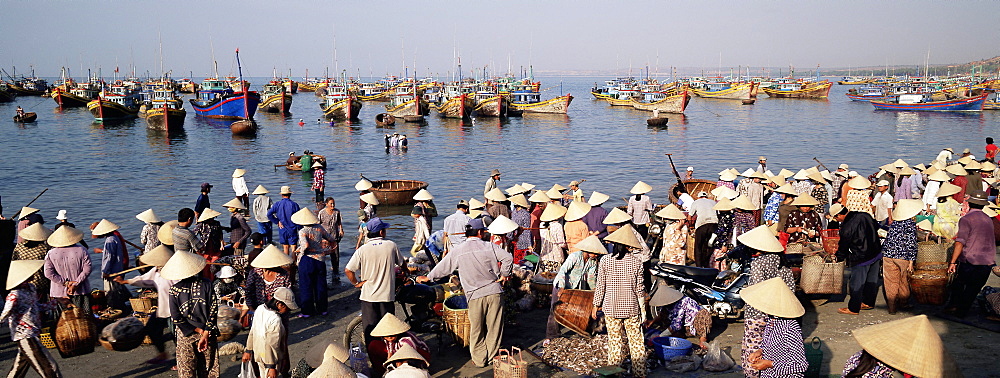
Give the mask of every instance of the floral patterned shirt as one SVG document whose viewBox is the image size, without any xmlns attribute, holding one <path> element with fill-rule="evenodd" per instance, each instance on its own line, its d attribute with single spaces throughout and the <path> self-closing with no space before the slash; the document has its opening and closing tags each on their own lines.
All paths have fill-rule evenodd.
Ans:
<svg viewBox="0 0 1000 378">
<path fill-rule="evenodd" d="M 916 229 L 916 222 L 912 219 L 907 219 L 892 222 L 889 226 L 888 234 L 883 244 L 883 253 L 884 257 L 913 261 L 915 260 L 917 252 Z"/>
<path fill-rule="evenodd" d="M 40 335 L 40 330 L 41 320 L 39 316 L 38 300 L 35 286 L 29 283 L 16 288 L 8 293 L 2 314 L 0 314 L 0 321 L 7 318 L 9 327 L 13 331 L 11 337 L 13 341 L 17 341 L 28 338 L 38 338 Z"/>
</svg>

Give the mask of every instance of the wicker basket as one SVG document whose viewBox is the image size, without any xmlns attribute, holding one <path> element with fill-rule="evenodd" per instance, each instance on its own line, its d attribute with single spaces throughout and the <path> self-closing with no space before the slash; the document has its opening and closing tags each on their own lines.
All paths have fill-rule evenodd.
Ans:
<svg viewBox="0 0 1000 378">
<path fill-rule="evenodd" d="M 910 279 L 910 288 L 916 301 L 921 304 L 938 305 L 944 304 L 947 294 L 947 290 L 948 278 L 946 265 L 942 264 L 931 265 L 924 263 L 920 263 L 920 267 L 930 269 L 916 269 Z"/>
<path fill-rule="evenodd" d="M 512 347 L 510 351 L 504 349 L 500 349 L 497 356 L 493 357 L 493 370 L 495 378 L 527 378 L 528 374 L 528 364 L 521 355 L 521 350 L 516 347 Z"/>
<path fill-rule="evenodd" d="M 918 250 L 915 263 L 941 262 L 947 261 L 947 246 L 948 245 L 930 241 L 924 241 L 916 243 Z"/>
<path fill-rule="evenodd" d="M 829 229 L 825 230 L 821 230 L 821 234 L 822 246 L 825 252 L 829 254 L 835 254 L 839 248 L 839 244 L 840 238 L 839 233 L 839 229 Z"/>
<path fill-rule="evenodd" d="M 804 253 L 804 245 L 801 243 L 796 242 L 792 242 L 787 244 L 784 253 L 787 254 L 798 254 L 800 255 Z"/>
<path fill-rule="evenodd" d="M 55 332 L 55 341 L 60 354 L 65 358 L 88 354 L 93 352 L 98 333 L 95 325 L 88 313 L 74 306 L 70 306 L 63 313 L 57 325 Z"/>
<path fill-rule="evenodd" d="M 826 262 L 824 258 L 817 255 L 812 256 L 808 256 L 803 259 L 800 282 L 800 286 L 805 294 L 841 294 L 843 291 L 843 274 L 845 266 L 845 262 Z"/>
<path fill-rule="evenodd" d="M 151 312 L 156 304 L 156 297 L 143 297 L 141 296 L 136 298 L 130 298 L 131 307 L 134 312 L 147 313 Z"/>
<path fill-rule="evenodd" d="M 590 290 L 579 290 L 567 289 L 561 291 L 559 301 L 556 305 L 553 313 L 553 317 L 557 323 L 577 333 L 587 337 L 591 337 L 592 327 L 591 316 L 593 308 L 593 300 L 594 292 Z"/>
<path fill-rule="evenodd" d="M 456 341 L 464 347 L 469 345 L 470 322 L 468 316 L 468 307 L 467 300 L 465 295 L 456 295 L 445 300 L 444 305 L 444 312 L 443 317 L 448 331 Z"/>
</svg>

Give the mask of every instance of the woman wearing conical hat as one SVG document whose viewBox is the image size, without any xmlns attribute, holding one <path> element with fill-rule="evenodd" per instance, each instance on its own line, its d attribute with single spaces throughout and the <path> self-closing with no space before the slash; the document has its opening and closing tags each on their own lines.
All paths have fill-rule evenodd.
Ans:
<svg viewBox="0 0 1000 378">
<path fill-rule="evenodd" d="M 292 287 L 291 281 L 287 267 L 295 263 L 292 258 L 273 245 L 269 245 L 252 262 L 246 278 L 246 303 L 250 310 L 265 303 L 273 296 L 274 291 L 281 287 Z"/>
<path fill-rule="evenodd" d="M 46 240 L 52 232 L 39 223 L 36 223 L 20 231 L 18 236 L 25 240 L 15 246 L 13 251 L 12 260 L 44 260 L 47 254 L 52 247 L 47 244 Z M 38 298 L 43 301 L 47 302 L 49 296 L 50 282 L 44 275 L 43 271 L 39 270 L 34 273 L 26 282 L 34 285 L 38 293 Z"/>
<path fill-rule="evenodd" d="M 871 202 L 871 188 L 872 182 L 863 176 L 857 175 L 850 179 L 844 188 L 848 188 L 848 190 L 842 199 L 842 205 L 850 211 L 863 212 L 873 214 Z"/>
<path fill-rule="evenodd" d="M 273 225 L 268 218 L 267 214 L 273 204 L 272 200 L 266 195 L 270 192 L 266 188 L 259 184 L 258 187 L 251 193 L 256 196 L 252 205 L 252 216 L 257 223 L 257 232 L 263 236 L 263 241 L 268 244 L 272 242 L 272 235 Z"/>
<path fill-rule="evenodd" d="M 740 293 L 743 300 L 766 316 L 766 324 L 761 332 L 761 341 L 758 348 L 745 357 L 751 369 L 757 372 L 761 378 L 802 377 L 809 365 L 805 357 L 802 331 L 798 319 L 806 312 L 793 292 L 780 278 L 774 278 L 743 288 Z"/>
<path fill-rule="evenodd" d="M 79 308 L 89 313 L 90 309 L 90 286 L 89 277 L 92 270 L 90 256 L 86 248 L 79 244 L 83 237 L 83 232 L 71 227 L 61 227 L 50 234 L 46 241 L 52 248 L 46 255 L 45 260 L 44 275 L 51 281 L 49 297 L 59 299 L 63 303 L 70 301 Z"/>
<path fill-rule="evenodd" d="M 627 212 L 632 218 L 632 224 L 642 237 L 644 241 L 648 235 L 648 227 L 651 213 L 654 209 L 653 203 L 647 193 L 653 190 L 651 186 L 642 181 L 638 181 L 629 192 L 634 195 L 628 199 Z"/>
<path fill-rule="evenodd" d="M 750 274 L 748 285 L 754 285 L 778 277 L 790 290 L 794 290 L 796 284 L 791 270 L 785 266 L 781 256 L 784 248 L 767 226 L 760 226 L 739 236 L 736 241 L 748 249 L 744 252 L 753 256 L 750 266 Z M 764 331 L 770 318 L 752 305 L 744 307 L 745 329 L 742 347 L 743 367 L 744 373 L 749 377 L 755 377 L 759 375 L 759 371 L 751 366 L 750 356 L 756 351 L 760 350 Z"/>
<path fill-rule="evenodd" d="M 909 275 L 912 271 L 917 252 L 916 224 L 914 217 L 922 211 L 922 201 L 913 199 L 905 199 L 898 202 L 892 213 L 893 221 L 889 226 L 888 233 L 883 243 L 883 279 L 888 312 L 893 315 L 898 309 L 910 307 Z"/>
<path fill-rule="evenodd" d="M 203 242 L 204 248 L 197 252 L 208 259 L 209 262 L 215 262 L 222 254 L 224 236 L 221 224 L 216 218 L 222 213 L 210 208 L 206 208 L 200 213 L 192 230 L 196 237 Z M 206 270 L 204 278 L 211 279 L 212 275 Z"/>
<path fill-rule="evenodd" d="M 411 348 L 415 355 L 427 363 L 431 356 L 430 349 L 424 341 L 412 331 L 410 325 L 391 313 L 386 313 L 371 331 L 371 335 L 374 340 L 369 345 L 368 350 L 373 369 L 373 376 L 381 376 L 384 372 L 383 366 L 393 355 L 406 348 Z"/>
<path fill-rule="evenodd" d="M 950 377 L 959 378 L 963 376 L 951 355 L 947 351 L 940 337 L 925 315 L 921 315 L 869 326 L 852 331 L 853 336 L 863 349 L 848 359 L 843 370 L 843 377 L 852 378 L 871 378 L 892 377 L 903 375 L 925 378 L 939 378 Z"/>
<path fill-rule="evenodd" d="M 246 209 L 239 198 L 235 198 L 223 205 L 231 214 L 228 228 L 223 227 L 223 229 L 230 232 L 230 243 L 235 252 L 242 255 L 247 245 L 247 239 L 251 233 L 251 229 L 246 220 L 244 213 Z"/>
<path fill-rule="evenodd" d="M 632 359 L 635 377 L 646 377 L 646 350 L 641 325 L 643 318 L 643 304 L 645 293 L 643 282 L 643 265 L 646 259 L 635 251 L 640 249 L 643 242 L 636 237 L 630 225 L 625 225 L 607 236 L 604 241 L 612 243 L 612 251 L 609 255 L 602 257 L 598 264 L 598 274 L 593 300 L 592 318 L 597 319 L 597 311 L 603 311 L 608 334 L 607 349 L 607 364 L 613 366 L 621 364 L 625 356 L 626 347 Z"/>
<path fill-rule="evenodd" d="M 795 206 L 797 210 L 790 213 L 785 223 L 785 227 L 782 231 L 789 234 L 788 243 L 801 242 L 819 242 L 819 232 L 822 228 L 822 217 L 813 210 L 822 204 L 807 194 L 803 194 L 792 201 L 790 205 Z"/>
<path fill-rule="evenodd" d="M 158 216 L 154 213 L 151 208 L 136 215 L 135 218 L 145 223 L 140 233 L 139 242 L 144 246 L 143 253 L 144 254 L 152 250 L 161 244 L 157 236 L 159 230 L 163 223 Z"/>
<path fill-rule="evenodd" d="M 723 196 L 713 208 L 717 213 L 717 217 L 718 221 L 714 235 L 714 240 L 711 246 L 713 253 L 711 260 L 711 267 L 721 270 L 728 270 L 728 263 L 719 259 L 726 257 L 729 249 L 733 248 L 733 228 L 734 214 L 731 200 Z"/>
<path fill-rule="evenodd" d="M 736 186 L 734 182 L 738 177 L 736 172 L 733 172 L 733 169 L 727 169 L 719 172 L 719 179 L 716 184 L 717 187 L 726 187 L 730 189 L 735 190 Z"/>
<path fill-rule="evenodd" d="M 177 372 L 179 377 L 219 377 L 217 313 L 217 299 L 209 282 L 201 278 L 200 274 L 205 270 L 206 262 L 204 257 L 189 252 L 177 251 L 169 258 L 160 271 L 161 278 L 178 281 L 170 287 L 170 311 L 175 333 Z"/>
<path fill-rule="evenodd" d="M 759 208 L 746 196 L 741 195 L 731 201 L 734 207 L 733 222 L 733 236 L 736 237 L 760 225 L 760 218 L 758 215 Z"/>
<path fill-rule="evenodd" d="M 688 240 L 689 231 L 686 220 L 686 216 L 675 204 L 670 204 L 665 207 L 654 215 L 665 221 L 661 232 L 662 246 L 659 255 L 660 261 L 667 264 L 686 265 L 686 250 L 685 246 Z"/>
<path fill-rule="evenodd" d="M 560 219 L 566 214 L 566 208 L 556 204 L 547 204 L 539 219 L 540 223 L 540 236 L 541 240 L 540 259 L 542 265 L 561 265 L 565 258 L 567 245 L 564 231 Z"/>
<path fill-rule="evenodd" d="M 764 187 L 761 181 L 767 179 L 763 172 L 757 171 L 750 171 L 748 168 L 748 172 L 744 172 L 743 174 L 747 178 L 742 179 L 737 186 L 736 190 L 738 194 L 748 199 L 755 209 L 751 211 L 758 220 L 760 219 L 760 210 L 764 203 Z"/>
<path fill-rule="evenodd" d="M 39 376 L 48 378 L 53 377 L 62 377 L 58 365 L 40 341 L 40 328 L 42 324 L 42 320 L 39 315 L 37 289 L 29 280 L 32 275 L 42 268 L 44 261 L 40 260 L 19 260 L 11 262 L 5 288 L 9 292 L 6 297 L 0 322 L 7 318 L 11 337 L 15 343 L 18 352 L 8 377 L 24 377 L 32 367 Z"/>
<path fill-rule="evenodd" d="M 952 240 L 956 237 L 958 230 L 958 223 L 963 214 L 963 206 L 954 199 L 953 195 L 961 189 L 951 183 L 942 183 L 940 188 L 937 193 L 937 202 L 935 211 L 934 226 L 934 233 L 939 236 Z"/>
</svg>

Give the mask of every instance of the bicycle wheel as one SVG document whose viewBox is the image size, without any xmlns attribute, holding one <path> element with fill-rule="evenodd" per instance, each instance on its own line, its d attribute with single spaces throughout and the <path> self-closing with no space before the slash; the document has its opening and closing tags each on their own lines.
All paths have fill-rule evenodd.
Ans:
<svg viewBox="0 0 1000 378">
<path fill-rule="evenodd" d="M 352 341 L 360 345 L 365 346 L 364 333 L 364 328 L 362 324 L 362 319 L 359 315 L 351 321 L 347 327 L 343 340 L 343 344 L 346 349 L 350 350 Z"/>
</svg>

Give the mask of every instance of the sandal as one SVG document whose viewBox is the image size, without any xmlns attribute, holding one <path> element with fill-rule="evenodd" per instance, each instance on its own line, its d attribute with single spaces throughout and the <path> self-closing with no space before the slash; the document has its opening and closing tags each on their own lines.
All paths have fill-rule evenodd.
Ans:
<svg viewBox="0 0 1000 378">
<path fill-rule="evenodd" d="M 858 313 L 854 312 L 853 312 L 848 308 L 842 308 L 838 309 L 838 312 L 842 314 L 853 315 L 858 315 Z"/>
</svg>

